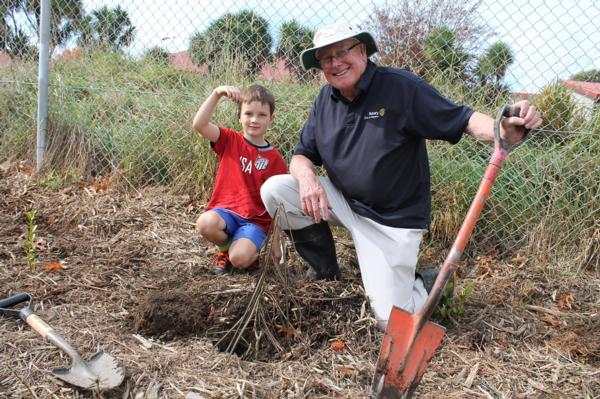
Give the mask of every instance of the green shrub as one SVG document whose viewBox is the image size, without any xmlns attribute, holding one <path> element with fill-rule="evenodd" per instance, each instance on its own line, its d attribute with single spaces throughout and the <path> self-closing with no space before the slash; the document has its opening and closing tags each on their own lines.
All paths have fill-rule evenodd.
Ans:
<svg viewBox="0 0 600 399">
<path fill-rule="evenodd" d="M 151 48 L 145 52 L 142 58 L 144 62 L 152 62 L 160 64 L 165 64 L 169 62 L 170 57 L 170 53 L 165 49 L 157 46 Z"/>
<path fill-rule="evenodd" d="M 26 156 L 34 156 L 35 150 L 37 99 L 37 87 L 34 63 L 21 63 L 16 67 L 8 67 L 0 68 L 0 114 L 0 160 L 7 159 L 11 160 L 20 159 Z"/>
<path fill-rule="evenodd" d="M 600 69 L 591 69 L 593 70 L 583 71 L 576 74 L 572 75 L 570 79 L 574 80 L 600 83 Z"/>
<path fill-rule="evenodd" d="M 541 114 L 544 120 L 541 130 L 547 130 L 546 137 L 557 141 L 561 141 L 565 139 L 566 134 L 565 130 L 571 121 L 573 117 L 576 106 L 570 91 L 558 82 L 554 82 L 543 89 L 541 93 L 537 96 L 533 102 Z"/>
<path fill-rule="evenodd" d="M 216 72 L 221 68 L 216 68 L 223 59 L 233 56 L 245 63 L 246 69 L 240 69 L 238 73 L 246 73 L 252 77 L 259 69 L 261 64 L 269 58 L 272 38 L 269 32 L 269 24 L 267 20 L 254 12 L 247 10 L 243 10 L 236 13 L 227 13 L 215 20 L 205 31 L 194 34 L 190 40 L 188 52 L 195 63 L 199 65 L 206 64 Z"/>
<path fill-rule="evenodd" d="M 465 306 L 469 297 L 472 295 L 473 289 L 473 281 L 468 281 L 463 289 L 455 295 L 452 294 L 454 289 L 454 281 L 449 281 L 444 289 L 442 298 L 438 307 L 438 310 L 442 319 L 450 318 L 456 321 L 460 319 L 464 314 L 465 310 Z"/>
</svg>

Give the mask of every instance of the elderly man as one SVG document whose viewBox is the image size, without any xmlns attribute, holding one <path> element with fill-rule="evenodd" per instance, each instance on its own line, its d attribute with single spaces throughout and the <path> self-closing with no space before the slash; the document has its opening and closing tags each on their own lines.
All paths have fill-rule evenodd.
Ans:
<svg viewBox="0 0 600 399">
<path fill-rule="evenodd" d="M 302 130 L 289 167 L 291 175 L 272 176 L 262 187 L 261 196 L 271 216 L 281 203 L 286 213 L 280 220 L 282 227 L 290 237 L 299 253 L 311 265 L 307 275 L 321 279 L 340 279 L 340 274 L 330 224 L 342 226 L 350 231 L 355 246 L 364 286 L 380 328 L 384 330 L 393 304 L 412 313 L 423 305 L 435 277 L 433 273 L 415 274 L 420 241 L 429 224 L 431 201 L 429 164 L 426 149 L 426 139 L 434 139 L 457 143 L 465 132 L 480 141 L 493 142 L 493 118 L 466 107 L 454 104 L 417 76 L 407 71 L 377 65 L 367 58 L 378 50 L 372 34 L 338 23 L 322 29 L 315 34 L 313 47 L 302 52 L 301 60 L 304 67 L 321 69 L 327 82 L 314 102 L 307 121 Z M 520 108 L 520 115 L 504 119 L 501 129 L 503 138 L 510 143 L 518 141 L 526 129 L 536 129 L 541 123 L 540 115 L 526 100 L 514 105 Z M 328 177 L 315 176 L 314 165 L 323 165 Z"/>
</svg>

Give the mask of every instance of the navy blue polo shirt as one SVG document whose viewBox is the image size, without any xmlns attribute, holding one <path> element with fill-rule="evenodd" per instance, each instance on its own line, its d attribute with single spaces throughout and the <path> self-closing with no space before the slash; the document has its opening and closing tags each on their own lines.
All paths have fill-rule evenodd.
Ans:
<svg viewBox="0 0 600 399">
<path fill-rule="evenodd" d="M 412 73 L 398 69 L 378 66 L 369 61 L 365 72 L 358 83 L 359 94 L 350 102 L 330 85 L 324 86 L 313 104 L 309 117 L 301 132 L 300 139 L 294 150 L 294 155 L 304 155 L 316 165 L 323 165 L 331 181 L 343 194 L 354 212 L 387 226 L 407 228 L 428 228 L 431 208 L 430 175 L 425 139 L 437 139 L 455 143 L 459 141 L 473 112 L 470 108 L 457 105 L 444 97 L 435 89 Z"/>
</svg>

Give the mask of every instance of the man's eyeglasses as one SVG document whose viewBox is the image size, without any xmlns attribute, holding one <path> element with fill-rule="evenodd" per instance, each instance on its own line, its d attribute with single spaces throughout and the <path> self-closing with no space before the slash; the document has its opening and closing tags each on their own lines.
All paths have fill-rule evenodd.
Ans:
<svg viewBox="0 0 600 399">
<path fill-rule="evenodd" d="M 362 43 L 361 42 L 357 42 L 351 46 L 346 49 L 341 49 L 335 52 L 333 55 L 322 58 L 317 60 L 319 63 L 321 67 L 327 67 L 331 65 L 335 59 L 341 60 L 342 59 L 347 56 L 350 51 L 355 47 Z"/>
</svg>

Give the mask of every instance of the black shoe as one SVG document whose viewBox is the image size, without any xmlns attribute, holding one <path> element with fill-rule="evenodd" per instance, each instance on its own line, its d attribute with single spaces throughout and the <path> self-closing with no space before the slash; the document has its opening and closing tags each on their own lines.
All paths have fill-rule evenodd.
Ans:
<svg viewBox="0 0 600 399">
<path fill-rule="evenodd" d="M 319 280 L 316 272 L 310 265 L 307 270 L 302 274 L 298 274 L 290 275 L 287 280 L 291 283 L 300 283 L 313 282 Z"/>
<path fill-rule="evenodd" d="M 286 232 L 300 256 L 311 265 L 305 276 L 309 279 L 340 280 L 341 274 L 337 261 L 335 245 L 331 231 L 327 222 L 323 222 L 296 230 L 286 230 Z"/>
<path fill-rule="evenodd" d="M 427 269 L 422 269 L 416 272 L 417 277 L 421 278 L 422 281 L 427 293 L 429 294 L 432 288 L 439 273 L 440 269 L 438 268 L 431 268 Z"/>
<path fill-rule="evenodd" d="M 430 293 L 440 271 L 440 268 L 430 268 L 428 269 L 422 269 L 416 272 L 416 276 L 420 278 L 423 282 L 423 284 L 428 294 Z M 447 283 L 443 291 L 442 296 L 445 297 L 452 297 L 454 289 L 454 280 L 453 275 Z"/>
</svg>

